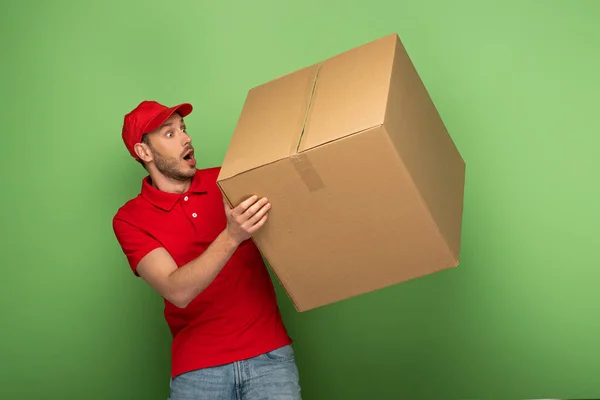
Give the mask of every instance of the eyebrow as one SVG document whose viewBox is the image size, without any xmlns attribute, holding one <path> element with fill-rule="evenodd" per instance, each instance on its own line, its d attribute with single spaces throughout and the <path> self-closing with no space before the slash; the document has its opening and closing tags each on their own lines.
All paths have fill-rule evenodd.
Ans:
<svg viewBox="0 0 600 400">
<path fill-rule="evenodd" d="M 159 127 L 159 130 L 161 130 L 166 127 L 170 127 L 173 126 L 174 122 L 167 122 L 163 124 Z M 180 125 L 184 126 L 185 127 L 186 125 L 184 120 L 182 118 L 180 121 Z"/>
</svg>

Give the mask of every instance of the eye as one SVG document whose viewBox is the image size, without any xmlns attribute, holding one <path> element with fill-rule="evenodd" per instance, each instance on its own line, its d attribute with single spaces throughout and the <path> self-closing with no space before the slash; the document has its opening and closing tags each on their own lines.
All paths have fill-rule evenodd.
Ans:
<svg viewBox="0 0 600 400">
<path fill-rule="evenodd" d="M 170 131 L 165 134 L 169 137 L 173 135 L 173 132 Z"/>
</svg>

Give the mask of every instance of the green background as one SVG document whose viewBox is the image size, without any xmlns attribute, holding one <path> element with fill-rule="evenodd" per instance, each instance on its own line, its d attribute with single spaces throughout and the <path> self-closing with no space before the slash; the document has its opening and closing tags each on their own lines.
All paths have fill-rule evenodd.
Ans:
<svg viewBox="0 0 600 400">
<path fill-rule="evenodd" d="M 130 272 L 111 230 L 111 219 L 118 206 L 137 194 L 145 171 L 130 159 L 119 137 L 123 115 L 145 98 L 172 104 L 190 100 L 197 109 L 187 120 L 201 167 L 220 164 L 249 88 L 385 35 L 398 32 L 468 165 L 461 267 L 305 313 L 297 313 L 277 284 L 281 308 L 295 342 L 305 399 L 414 399 L 600 397 L 600 306 L 598 246 L 600 242 L 600 119 L 600 1 L 359 1 L 354 7 L 343 1 L 188 1 L 127 0 L 98 2 L 8 0 L 0 5 L 1 94 L 1 180 L 0 399 L 166 399 L 168 391 L 170 337 L 162 316 L 162 300 Z"/>
</svg>

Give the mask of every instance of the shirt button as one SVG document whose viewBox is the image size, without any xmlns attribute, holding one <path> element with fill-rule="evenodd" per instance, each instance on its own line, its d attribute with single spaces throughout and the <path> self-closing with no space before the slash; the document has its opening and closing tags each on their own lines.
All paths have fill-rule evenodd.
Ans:
<svg viewBox="0 0 600 400">
<path fill-rule="evenodd" d="M 196 218 L 198 216 L 196 215 L 198 214 L 194 213 L 193 212 L 192 217 Z"/>
<path fill-rule="evenodd" d="M 188 196 L 185 196 L 184 199 L 184 201 L 188 201 Z"/>
</svg>

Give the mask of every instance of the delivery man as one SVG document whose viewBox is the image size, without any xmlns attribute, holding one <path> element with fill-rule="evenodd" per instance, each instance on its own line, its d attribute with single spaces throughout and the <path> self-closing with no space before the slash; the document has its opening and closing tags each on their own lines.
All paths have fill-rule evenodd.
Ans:
<svg viewBox="0 0 600 400">
<path fill-rule="evenodd" d="M 270 205 L 267 199 L 251 196 L 233 209 L 224 200 L 216 183 L 219 168 L 196 169 L 195 152 L 183 118 L 192 113 L 192 106 L 186 103 L 168 107 L 153 101 L 143 101 L 123 118 L 122 138 L 130 155 L 146 169 L 149 174 L 142 180 L 140 193 L 120 207 L 113 219 L 114 233 L 135 276 L 140 277 L 165 300 L 164 315 L 173 338 L 170 392 L 170 400 L 189 399 L 260 399 L 296 400 L 301 398 L 298 372 L 290 338 L 282 321 L 273 286 L 259 251 L 250 238 L 267 222 Z"/>
</svg>

